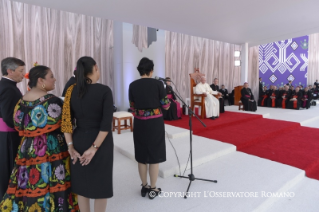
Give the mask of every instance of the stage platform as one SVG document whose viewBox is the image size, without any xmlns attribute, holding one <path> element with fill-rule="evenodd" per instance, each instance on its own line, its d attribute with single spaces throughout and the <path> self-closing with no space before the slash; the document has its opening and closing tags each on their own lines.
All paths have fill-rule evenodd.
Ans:
<svg viewBox="0 0 319 212">
<path fill-rule="evenodd" d="M 125 212 L 130 211 L 135 212 L 146 212 L 150 211 L 160 212 L 164 210 L 168 212 L 183 211 L 197 211 L 208 212 L 212 211 L 229 212 L 248 211 L 291 212 L 296 211 L 317 212 L 318 207 L 319 189 L 319 181 L 310 179 L 305 177 L 304 171 L 293 167 L 239 152 L 233 152 L 194 168 L 195 177 L 218 180 L 218 183 L 213 183 L 201 181 L 194 181 L 190 188 L 191 193 L 198 196 L 186 199 L 177 196 L 167 197 L 158 197 L 153 200 L 140 197 L 140 181 L 137 169 L 137 163 L 115 150 L 114 167 L 113 175 L 114 183 L 114 197 L 108 200 L 107 211 Z M 157 186 L 163 189 L 163 195 L 167 196 L 172 192 L 181 193 L 186 191 L 189 181 L 186 179 L 176 178 L 172 176 L 165 178 L 158 177 Z M 240 194 L 240 192 L 253 192 L 257 195 L 248 197 L 217 197 L 218 192 L 236 192 L 233 194 Z M 271 193 L 280 194 L 280 192 L 295 192 L 293 198 L 287 197 L 268 197 Z M 188 170 L 185 175 L 189 174 Z"/>
<path fill-rule="evenodd" d="M 238 110 L 238 106 L 225 106 L 225 111 L 238 112 L 240 113 L 255 114 L 263 115 L 264 118 L 268 118 L 270 119 L 287 121 L 300 123 L 301 126 L 313 127 L 314 128 L 319 128 L 319 105 L 315 106 L 313 106 L 308 109 L 293 110 L 289 109 L 274 108 L 262 107 L 257 107 L 257 111 L 255 112 L 241 111 Z"/>
<path fill-rule="evenodd" d="M 175 174 L 179 174 L 185 170 L 187 161 L 189 154 L 190 145 L 189 140 L 189 131 L 182 136 L 182 128 L 177 128 L 166 124 L 165 129 L 167 133 L 165 134 L 171 137 L 178 137 L 173 139 L 166 136 L 166 155 L 167 161 L 160 164 L 159 176 L 164 178 L 172 176 Z M 236 146 L 218 141 L 209 139 L 202 137 L 193 135 L 193 165 L 194 167 L 198 166 L 222 156 L 236 151 Z M 134 151 L 134 146 L 132 133 L 129 131 L 125 131 L 119 135 L 114 132 L 114 140 L 115 148 L 121 153 L 135 162 Z M 176 155 L 177 155 L 180 163 L 180 168 L 178 162 Z M 189 162 L 187 170 L 191 167 Z"/>
<path fill-rule="evenodd" d="M 133 133 L 128 130 L 123 131 L 120 135 L 114 132 L 115 155 L 114 162 L 114 197 L 108 200 L 107 211 L 115 211 L 119 212 L 134 211 L 145 212 L 150 210 L 159 212 L 164 210 L 169 212 L 182 211 L 207 211 L 236 212 L 241 211 L 297 212 L 301 211 L 312 212 L 317 212 L 319 207 L 319 181 L 305 177 L 305 171 L 294 167 L 252 155 L 237 151 L 234 145 L 199 136 L 193 134 L 194 168 L 195 177 L 215 180 L 219 183 L 200 181 L 193 181 L 190 190 L 194 196 L 187 199 L 177 196 L 186 190 L 190 181 L 172 176 L 184 171 L 189 152 L 189 130 L 165 124 L 166 138 L 167 161 L 161 164 L 157 186 L 163 189 L 162 197 L 158 197 L 151 201 L 148 197 L 142 198 L 140 194 L 140 181 L 137 168 L 137 163 L 134 158 Z M 272 108 L 264 108 L 258 107 L 257 113 L 238 111 L 238 106 L 226 106 L 224 110 L 233 112 L 258 114 L 267 119 L 284 120 L 299 123 L 304 126 L 313 125 L 308 127 L 319 127 L 316 121 L 319 110 L 319 106 L 306 110 L 295 111 Z M 242 197 L 217 197 L 217 195 L 227 195 L 227 191 L 232 195 L 245 195 Z M 174 145 L 181 167 L 179 168 L 175 152 L 170 142 Z M 221 127 L 225 126 L 216 121 L 216 126 Z M 189 167 L 184 175 L 189 175 Z M 286 195 L 286 197 L 279 196 Z"/>
</svg>

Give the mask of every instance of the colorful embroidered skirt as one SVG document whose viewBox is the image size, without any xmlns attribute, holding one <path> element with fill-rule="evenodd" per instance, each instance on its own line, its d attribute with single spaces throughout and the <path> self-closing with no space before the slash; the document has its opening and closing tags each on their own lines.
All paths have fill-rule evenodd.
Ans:
<svg viewBox="0 0 319 212">
<path fill-rule="evenodd" d="M 63 137 L 64 136 L 59 129 L 52 132 L 33 137 L 23 137 L 20 144 L 14 168 L 11 174 L 9 186 L 0 204 L 0 211 L 4 212 L 33 211 L 43 211 L 47 212 L 56 211 L 78 211 L 79 209 L 76 196 L 71 193 L 70 160 L 69 154 L 67 150 L 67 146 Z"/>
</svg>

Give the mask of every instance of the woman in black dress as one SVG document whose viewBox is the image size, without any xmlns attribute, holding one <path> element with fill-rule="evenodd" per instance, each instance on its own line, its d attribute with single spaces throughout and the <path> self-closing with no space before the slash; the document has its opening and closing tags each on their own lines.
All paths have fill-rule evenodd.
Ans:
<svg viewBox="0 0 319 212">
<path fill-rule="evenodd" d="M 89 199 L 95 199 L 94 207 L 94 211 L 104 212 L 106 208 L 107 199 L 113 196 L 112 180 L 113 162 L 113 140 L 111 126 L 113 115 L 113 99 L 111 90 L 108 86 L 97 83 L 100 73 L 97 65 L 93 58 L 89 57 L 81 57 L 77 63 L 77 83 L 69 87 L 66 93 L 63 109 L 62 130 L 65 134 L 66 140 L 69 146 L 72 161 L 71 168 L 71 173 L 72 191 L 78 195 L 80 210 L 85 212 L 90 211 Z M 73 131 L 72 122 L 75 118 L 76 122 L 76 127 Z"/>
<path fill-rule="evenodd" d="M 159 163 L 166 161 L 165 135 L 165 131 L 162 111 L 161 108 L 166 110 L 169 109 L 170 103 L 168 99 L 162 82 L 151 78 L 153 74 L 154 62 L 146 58 L 142 58 L 137 68 L 140 74 L 141 78 L 131 83 L 129 87 L 129 99 L 131 108 L 134 112 L 134 127 L 133 132 L 135 152 L 135 158 L 138 163 L 138 169 L 142 184 L 141 194 L 143 198 L 149 191 L 149 198 L 152 199 L 160 193 L 161 189 L 156 187 L 156 183 L 159 170 Z M 149 164 L 149 172 L 151 184 L 149 188 L 147 181 L 147 164 Z"/>
<path fill-rule="evenodd" d="M 170 106 L 169 110 L 164 110 L 162 111 L 163 113 L 164 120 L 177 120 L 177 119 L 181 118 L 181 111 L 180 104 L 177 100 L 176 102 L 176 97 L 172 87 L 170 81 L 166 81 L 166 93 L 168 98 L 170 102 Z M 172 80 L 168 77 L 166 77 L 167 80 Z"/>
</svg>

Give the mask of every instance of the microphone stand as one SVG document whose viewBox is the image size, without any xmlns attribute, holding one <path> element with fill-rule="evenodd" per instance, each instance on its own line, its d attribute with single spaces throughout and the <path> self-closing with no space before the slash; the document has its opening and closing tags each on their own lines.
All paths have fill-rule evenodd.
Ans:
<svg viewBox="0 0 319 212">
<path fill-rule="evenodd" d="M 200 122 L 205 128 L 206 126 L 193 111 L 183 100 L 177 93 L 173 92 L 173 88 L 172 90 L 172 92 L 183 104 L 183 106 L 187 107 L 188 111 L 189 119 L 189 123 L 190 141 L 190 158 L 191 168 L 191 172 L 188 176 L 174 175 L 174 177 L 184 178 L 189 179 L 189 184 L 186 192 L 184 197 L 185 199 L 187 198 L 187 194 L 190 188 L 192 182 L 196 180 L 206 181 L 210 182 L 217 183 L 217 180 L 212 180 L 199 178 L 195 178 L 195 176 L 193 173 L 193 165 L 192 160 L 193 162 L 192 147 L 192 115 L 194 115 Z"/>
</svg>

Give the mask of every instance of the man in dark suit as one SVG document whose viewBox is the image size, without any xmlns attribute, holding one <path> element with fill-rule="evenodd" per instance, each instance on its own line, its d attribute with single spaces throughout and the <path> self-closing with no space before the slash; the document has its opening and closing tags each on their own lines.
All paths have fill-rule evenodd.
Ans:
<svg viewBox="0 0 319 212">
<path fill-rule="evenodd" d="M 317 88 L 319 85 L 319 83 L 317 79 L 316 82 L 314 84 Z"/>
<path fill-rule="evenodd" d="M 221 94 L 222 92 L 223 98 L 225 101 L 227 99 L 230 106 L 229 96 L 227 88 L 226 90 L 224 85 L 223 84 L 222 87 L 219 91 Z"/>
<path fill-rule="evenodd" d="M 15 106 L 22 97 L 21 93 L 16 84 L 19 83 L 23 80 L 25 72 L 25 63 L 21 60 L 13 57 L 9 57 L 1 60 L 1 66 L 2 78 L 0 81 L 0 148 L 0 197 L 2 198 L 7 190 L 9 181 L 10 175 L 13 169 L 14 163 L 20 142 L 20 137 L 18 132 L 14 128 L 13 116 Z"/>
<path fill-rule="evenodd" d="M 234 88 L 230 94 L 229 92 L 229 99 L 228 97 L 229 105 L 234 105 Z"/>
<path fill-rule="evenodd" d="M 292 85 L 292 81 L 290 79 L 286 85 L 288 85 L 290 88 Z"/>
<path fill-rule="evenodd" d="M 259 97 L 263 92 L 263 86 L 262 79 L 260 76 L 259 81 Z"/>
<path fill-rule="evenodd" d="M 213 91 L 216 91 L 220 93 L 219 91 L 219 87 L 218 85 L 219 81 L 216 77 L 214 80 L 214 83 L 209 86 L 211 87 Z M 221 98 L 219 98 L 220 106 L 220 113 L 224 113 L 224 100 L 221 96 Z"/>
</svg>

